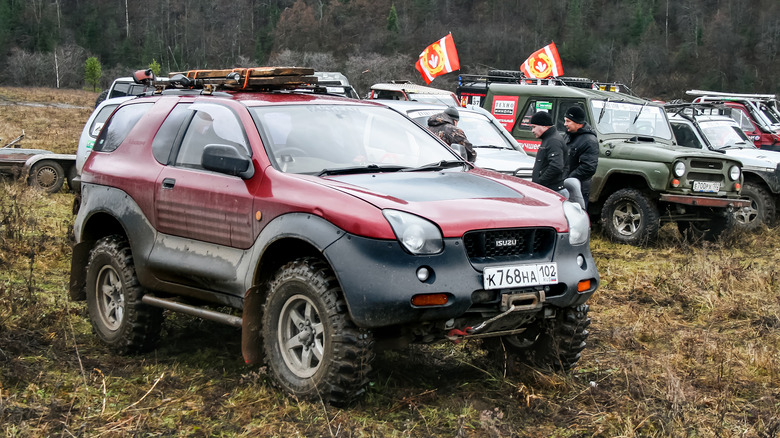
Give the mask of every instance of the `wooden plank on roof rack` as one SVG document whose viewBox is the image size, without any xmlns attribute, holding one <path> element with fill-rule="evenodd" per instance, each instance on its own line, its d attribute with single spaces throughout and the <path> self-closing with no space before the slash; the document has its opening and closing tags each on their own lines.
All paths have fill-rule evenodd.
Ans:
<svg viewBox="0 0 780 438">
<path fill-rule="evenodd" d="M 191 70 L 184 72 L 172 72 L 168 75 L 171 77 L 177 74 L 181 74 L 191 78 L 224 78 L 229 74 L 236 71 L 244 75 L 246 70 L 250 72 L 250 77 L 264 77 L 287 76 L 292 76 L 313 75 L 315 69 L 300 67 L 253 67 L 255 68 L 235 69 L 203 70 Z"/>
<path fill-rule="evenodd" d="M 248 86 L 283 85 L 289 85 L 316 84 L 318 79 L 316 76 L 272 76 L 268 77 L 250 77 Z"/>
</svg>

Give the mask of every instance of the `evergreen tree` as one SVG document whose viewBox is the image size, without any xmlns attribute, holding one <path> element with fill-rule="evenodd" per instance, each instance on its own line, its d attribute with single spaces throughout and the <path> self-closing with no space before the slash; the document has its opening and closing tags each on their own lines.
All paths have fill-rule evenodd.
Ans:
<svg viewBox="0 0 780 438">
<path fill-rule="evenodd" d="M 400 28 L 398 20 L 398 17 L 396 9 L 395 4 L 393 4 L 390 9 L 389 14 L 387 18 L 387 30 L 394 32 L 398 32 Z"/>
<path fill-rule="evenodd" d="M 151 63 L 148 66 L 149 69 L 151 69 L 156 78 L 159 75 L 161 71 L 161 65 L 155 60 L 157 59 L 153 59 Z"/>
<path fill-rule="evenodd" d="M 93 91 L 97 91 L 97 86 L 102 75 L 102 67 L 100 63 L 96 57 L 89 57 L 85 63 L 85 81 L 89 84 L 93 86 Z"/>
</svg>

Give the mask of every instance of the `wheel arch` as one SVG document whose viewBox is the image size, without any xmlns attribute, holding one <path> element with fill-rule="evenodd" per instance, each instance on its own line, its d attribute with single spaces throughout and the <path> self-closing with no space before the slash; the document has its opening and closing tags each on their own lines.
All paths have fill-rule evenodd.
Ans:
<svg viewBox="0 0 780 438">
<path fill-rule="evenodd" d="M 109 235 L 120 235 L 127 238 L 128 234 L 120 222 L 113 216 L 105 212 L 99 212 L 90 216 L 85 222 L 82 227 L 78 242 L 73 249 L 69 290 L 69 295 L 72 301 L 82 301 L 86 299 L 86 292 L 85 288 L 86 276 L 86 268 L 92 247 L 100 239 Z"/>
</svg>

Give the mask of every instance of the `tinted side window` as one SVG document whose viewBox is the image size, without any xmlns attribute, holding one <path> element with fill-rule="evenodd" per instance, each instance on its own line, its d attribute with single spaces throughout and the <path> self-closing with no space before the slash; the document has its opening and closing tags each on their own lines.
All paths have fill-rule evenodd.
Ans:
<svg viewBox="0 0 780 438">
<path fill-rule="evenodd" d="M 169 164 L 171 151 L 182 128 L 183 123 L 187 120 L 192 113 L 189 109 L 190 104 L 183 104 L 175 107 L 168 116 L 156 134 L 152 144 L 153 154 L 156 160 L 162 164 Z"/>
<path fill-rule="evenodd" d="M 119 104 L 113 104 L 111 105 L 107 105 L 102 108 L 93 121 L 92 125 L 90 127 L 90 135 L 93 137 L 97 137 L 104 124 L 107 119 L 116 108 Z"/>
<path fill-rule="evenodd" d="M 695 133 L 692 128 L 686 124 L 678 123 L 672 123 L 672 129 L 676 140 L 678 145 L 686 147 L 695 148 L 701 148 L 701 147 Z"/>
<path fill-rule="evenodd" d="M 93 151 L 110 152 L 116 150 L 124 140 L 128 134 L 140 119 L 151 107 L 154 103 L 150 103 L 134 104 L 119 108 L 110 119 L 107 126 L 101 131 L 99 136 L 95 143 Z"/>
</svg>

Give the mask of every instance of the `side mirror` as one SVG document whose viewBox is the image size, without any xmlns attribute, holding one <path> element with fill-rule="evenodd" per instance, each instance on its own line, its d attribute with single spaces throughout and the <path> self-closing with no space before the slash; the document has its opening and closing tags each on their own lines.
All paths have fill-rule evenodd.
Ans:
<svg viewBox="0 0 780 438">
<path fill-rule="evenodd" d="M 250 159 L 244 152 L 233 146 L 216 144 L 209 144 L 204 149 L 202 159 L 202 165 L 205 169 L 226 174 L 240 177 L 244 179 L 248 179 L 252 177 L 254 173 L 254 168 Z"/>
<path fill-rule="evenodd" d="M 465 161 L 468 156 L 468 153 L 466 147 L 462 145 L 457 143 L 454 143 L 450 145 Z"/>
</svg>

